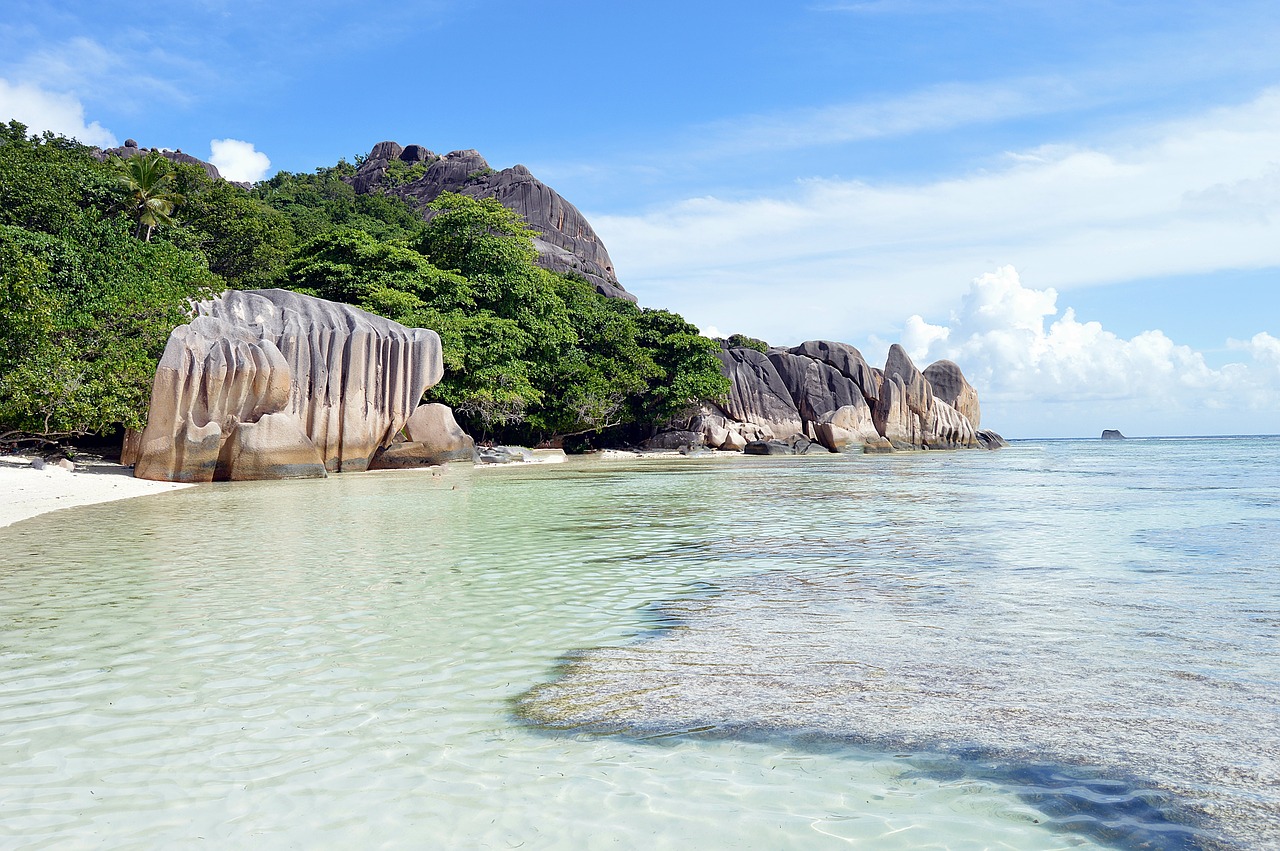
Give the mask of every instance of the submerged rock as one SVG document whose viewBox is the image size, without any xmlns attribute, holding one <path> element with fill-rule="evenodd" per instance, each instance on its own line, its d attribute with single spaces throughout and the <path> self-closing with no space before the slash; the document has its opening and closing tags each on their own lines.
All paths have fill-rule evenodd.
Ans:
<svg viewBox="0 0 1280 851">
<path fill-rule="evenodd" d="M 389 445 L 414 410 L 424 391 L 443 377 L 439 336 L 432 330 L 411 329 L 353 307 L 282 290 L 232 291 L 198 305 L 195 320 L 172 331 L 155 376 L 147 425 L 138 448 L 135 476 L 148 479 L 188 482 L 241 479 L 323 477 L 328 472 L 366 470 L 376 450 Z"/>
</svg>

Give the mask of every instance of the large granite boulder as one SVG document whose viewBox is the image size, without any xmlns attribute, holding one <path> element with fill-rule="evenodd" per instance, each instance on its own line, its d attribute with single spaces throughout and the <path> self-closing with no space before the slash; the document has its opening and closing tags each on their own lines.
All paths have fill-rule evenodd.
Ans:
<svg viewBox="0 0 1280 851">
<path fill-rule="evenodd" d="M 804 431 L 804 423 L 786 384 L 779 375 L 770 358 L 763 353 L 749 348 L 721 349 L 718 354 L 724 374 L 730 379 L 731 387 L 723 406 L 726 416 L 738 422 L 755 424 L 761 433 L 755 436 L 754 440 L 781 439 Z"/>
<path fill-rule="evenodd" d="M 764 444 L 800 434 L 834 452 L 874 452 L 934 448 L 966 448 L 980 445 L 975 424 L 979 414 L 977 395 L 954 364 L 943 360 L 931 367 L 947 395 L 940 398 L 928 376 L 921 372 L 900 345 L 891 346 L 884 370 L 870 367 L 855 346 L 816 339 L 791 348 L 771 348 L 765 354 L 751 348 L 723 346 L 720 355 L 722 370 L 732 386 L 723 408 L 706 408 L 693 424 L 708 446 L 722 447 L 732 438 L 733 447 L 745 442 L 750 453 L 761 452 Z M 947 400 L 954 398 L 963 411 Z"/>
<path fill-rule="evenodd" d="M 880 397 L 873 411 L 873 422 L 878 433 L 896 450 L 917 449 L 923 445 L 923 435 L 919 418 L 907 404 L 907 389 L 901 375 L 895 373 L 892 377 L 887 376 L 881 388 Z"/>
<path fill-rule="evenodd" d="M 878 431 L 895 449 L 954 448 L 968 448 L 977 446 L 976 430 L 971 422 L 948 403 L 936 397 L 932 385 L 900 345 L 894 344 L 890 349 L 884 370 L 880 397 L 873 411 L 873 420 Z M 976 392 L 973 399 L 976 408 Z"/>
<path fill-rule="evenodd" d="M 871 410 L 864 399 L 858 399 L 853 403 L 823 414 L 814 425 L 816 440 L 832 452 L 885 451 L 893 448 L 876 429 Z"/>
<path fill-rule="evenodd" d="M 812 358 L 834 368 L 857 386 L 868 403 L 873 404 L 878 398 L 878 392 L 882 377 L 877 375 L 877 370 L 869 366 L 858 349 L 848 344 L 822 340 L 805 342 L 788 350 L 790 354 Z"/>
<path fill-rule="evenodd" d="M 981 415 L 979 401 L 976 391 L 966 380 L 958 365 L 949 360 L 939 360 L 926 368 L 922 373 L 933 389 L 934 396 L 952 406 L 967 419 L 975 430 L 980 428 Z"/>
<path fill-rule="evenodd" d="M 901 379 L 903 395 L 902 400 L 906 407 L 920 419 L 922 427 L 926 424 L 933 404 L 933 389 L 929 382 L 915 365 L 903 347 L 897 343 L 890 347 L 883 373 L 886 381 L 896 376 Z"/>
<path fill-rule="evenodd" d="M 403 427 L 425 391 L 443 376 L 439 336 L 434 331 L 409 328 L 350 306 L 280 290 L 232 291 L 197 305 L 193 322 L 173 330 L 156 372 L 149 414 L 135 466 L 135 476 L 149 479 L 190 482 L 255 478 L 319 477 L 334 472 L 365 470 L 377 450 L 388 445 Z"/>
<path fill-rule="evenodd" d="M 940 449 L 972 448 L 978 445 L 976 432 L 969 419 L 945 402 L 935 396 L 927 431 L 924 437 L 923 448 Z"/>
<path fill-rule="evenodd" d="M 452 410 L 447 406 L 436 402 L 419 406 L 409 418 L 398 440 L 376 452 L 370 464 L 370 469 L 401 469 L 437 465 L 453 461 L 474 461 L 476 453 L 474 441 L 457 423 Z"/>
<path fill-rule="evenodd" d="M 802 420 L 806 423 L 815 423 L 823 416 L 842 407 L 860 403 L 866 405 L 865 396 L 860 386 L 842 372 L 827 363 L 808 356 L 794 354 L 787 350 L 773 349 L 767 355 L 785 386 Z"/>
<path fill-rule="evenodd" d="M 386 192 L 403 198 L 419 208 L 428 219 L 435 214 L 425 207 L 445 191 L 479 198 L 493 198 L 521 215 L 538 234 L 534 241 L 540 264 L 555 272 L 580 274 L 605 296 L 636 301 L 619 283 L 606 248 L 579 210 L 548 186 L 537 179 L 522 165 L 495 171 L 480 154 L 473 150 L 462 150 L 438 155 L 417 144 L 403 147 L 393 141 L 377 144 L 349 182 L 359 193 Z M 393 160 L 410 165 L 426 164 L 422 175 L 401 185 L 390 185 L 386 179 Z"/>
<path fill-rule="evenodd" d="M 989 429 L 977 430 L 976 437 L 978 445 L 985 449 L 992 450 L 1008 447 L 1009 443 L 999 434 Z"/>
<path fill-rule="evenodd" d="M 796 454 L 793 437 L 802 435 L 814 444 L 814 451 L 879 453 L 883 451 L 1003 446 L 998 436 L 980 437 L 976 425 L 980 416 L 977 395 L 954 363 L 940 360 L 923 374 L 900 345 L 891 345 L 884 369 L 872 368 L 853 345 L 815 339 L 790 348 L 773 347 L 764 352 L 749 346 L 734 346 L 722 339 L 718 357 L 731 389 L 719 405 L 705 405 L 687 426 L 706 446 L 755 454 Z M 936 390 L 929 376 L 934 376 L 943 390 Z"/>
</svg>

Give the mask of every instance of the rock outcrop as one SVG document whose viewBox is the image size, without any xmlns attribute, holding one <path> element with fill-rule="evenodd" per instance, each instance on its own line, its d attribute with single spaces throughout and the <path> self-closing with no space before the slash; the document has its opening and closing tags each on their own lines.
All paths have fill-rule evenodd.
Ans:
<svg viewBox="0 0 1280 851">
<path fill-rule="evenodd" d="M 419 406 L 408 419 L 402 432 L 395 437 L 392 444 L 377 451 L 370 463 L 369 469 L 394 469 L 413 468 L 443 464 L 454 461 L 474 461 L 476 454 L 474 440 L 461 429 L 448 406 L 436 402 Z"/>
<path fill-rule="evenodd" d="M 724 374 L 730 379 L 731 387 L 723 409 L 711 412 L 734 422 L 754 425 L 758 429 L 751 433 L 743 433 L 749 440 L 784 438 L 803 431 L 803 421 L 789 390 L 768 355 L 749 348 L 721 349 L 718 354 Z"/>
<path fill-rule="evenodd" d="M 154 148 L 140 148 L 134 139 L 127 139 L 123 145 L 118 147 L 105 149 L 96 149 L 91 153 L 97 160 L 105 162 L 111 155 L 126 159 L 136 156 L 141 156 L 153 152 L 157 152 L 172 162 L 196 165 L 203 169 L 210 178 L 214 180 L 222 179 L 220 172 L 213 164 L 182 152 L 181 149 L 173 150 Z"/>
<path fill-rule="evenodd" d="M 409 328 L 349 306 L 282 290 L 231 291 L 196 306 L 196 318 L 172 332 L 155 376 L 147 425 L 138 448 L 134 474 L 141 478 L 186 482 L 307 477 L 367 469 L 377 450 L 389 445 L 414 412 L 424 391 L 443 377 L 439 336 L 434 331 Z"/>
<path fill-rule="evenodd" d="M 1101 435 L 1101 439 L 1106 440 L 1123 440 L 1127 438 L 1118 430 L 1114 429 L 1105 429 Z"/>
<path fill-rule="evenodd" d="M 732 388 L 722 407 L 707 406 L 688 424 L 706 446 L 727 450 L 744 448 L 750 454 L 795 454 L 798 439 L 831 452 L 881 452 L 894 450 L 972 448 L 1008 445 L 992 431 L 982 438 L 975 427 L 980 415 L 977 394 L 954 363 L 942 360 L 921 372 L 900 345 L 891 346 L 884 370 L 873 369 L 854 346 L 830 341 L 810 341 L 791 348 L 772 348 L 765 354 L 750 348 L 725 346 L 718 355 Z M 935 387 L 929 376 L 936 376 L 942 391 Z"/>
<path fill-rule="evenodd" d="M 949 360 L 940 360 L 927 367 L 922 373 L 933 389 L 935 397 L 945 402 L 966 418 L 975 430 L 980 428 L 981 415 L 978 397 L 975 389 L 967 382 L 958 365 Z"/>
<path fill-rule="evenodd" d="M 999 434 L 994 431 L 987 429 L 977 431 L 976 435 L 977 441 L 982 448 L 993 450 L 1001 448 L 1008 447 L 1009 443 Z"/>
<path fill-rule="evenodd" d="M 538 234 L 534 241 L 540 264 L 554 272 L 580 274 L 605 296 L 636 301 L 619 283 L 606 248 L 579 210 L 548 186 L 536 179 L 523 164 L 497 171 L 475 150 L 461 150 L 439 155 L 419 145 L 402 146 L 390 141 L 377 144 L 349 182 L 360 193 L 387 192 L 409 201 L 429 219 L 434 214 L 425 206 L 446 191 L 478 198 L 493 198 L 521 215 Z M 420 172 L 407 182 L 392 184 L 398 177 L 392 174 L 392 163 L 403 164 Z"/>
</svg>

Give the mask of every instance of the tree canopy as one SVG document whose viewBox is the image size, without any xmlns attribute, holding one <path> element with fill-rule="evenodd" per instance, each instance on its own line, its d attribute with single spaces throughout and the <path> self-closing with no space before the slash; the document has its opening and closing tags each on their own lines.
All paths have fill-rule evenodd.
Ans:
<svg viewBox="0 0 1280 851">
<path fill-rule="evenodd" d="M 600 296 L 585 280 L 553 274 L 537 264 L 532 232 L 520 217 L 494 200 L 446 194 L 421 211 L 388 193 L 359 194 L 347 182 L 355 168 L 344 161 L 311 174 L 280 173 L 248 190 L 210 178 L 200 167 L 173 163 L 157 153 L 103 163 L 86 146 L 49 134 L 33 136 L 13 121 L 0 130 L 0 441 L 22 438 L 52 441 L 143 425 L 155 366 L 170 330 L 188 319 L 191 302 L 227 288 L 284 287 L 351 304 L 411 326 L 435 329 L 442 337 L 446 377 L 427 397 L 453 406 L 462 424 L 478 438 L 527 443 L 569 437 L 602 440 L 630 439 L 727 391 L 713 342 L 674 314 Z"/>
</svg>

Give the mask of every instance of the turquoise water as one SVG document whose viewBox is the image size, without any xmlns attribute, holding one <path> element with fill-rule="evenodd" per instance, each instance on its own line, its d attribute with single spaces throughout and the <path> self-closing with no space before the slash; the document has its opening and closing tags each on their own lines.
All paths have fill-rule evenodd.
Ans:
<svg viewBox="0 0 1280 851">
<path fill-rule="evenodd" d="M 0 847 L 13 848 L 271 847 L 276 848 L 1114 848 L 1279 847 L 1280 732 L 1279 441 L 1026 442 L 1006 451 L 839 458 L 717 458 L 632 464 L 586 461 L 557 466 L 347 475 L 316 482 L 222 484 L 44 516 L 0 531 Z"/>
</svg>

